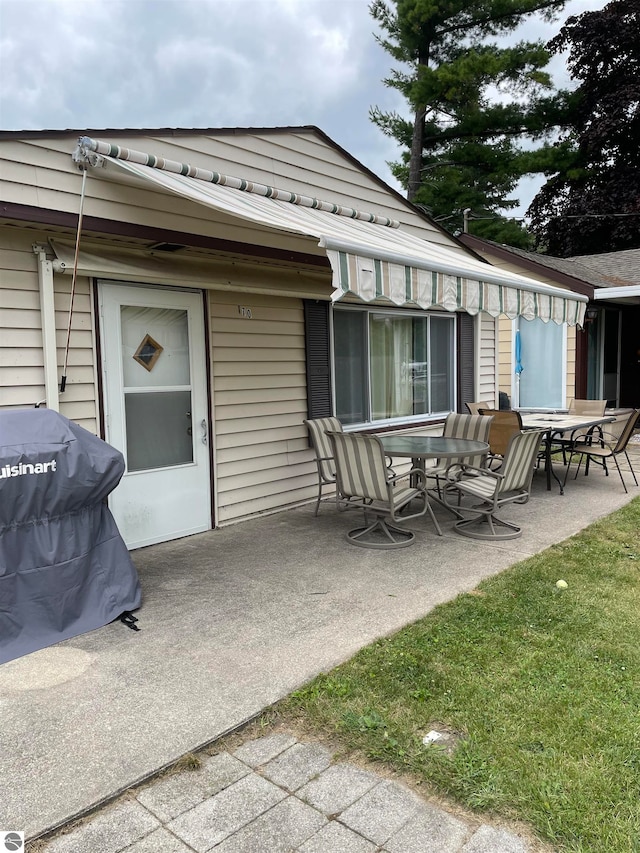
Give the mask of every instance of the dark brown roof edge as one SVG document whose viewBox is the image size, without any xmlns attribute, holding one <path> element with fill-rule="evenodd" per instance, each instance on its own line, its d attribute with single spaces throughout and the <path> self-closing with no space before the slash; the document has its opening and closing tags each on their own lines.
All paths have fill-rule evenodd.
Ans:
<svg viewBox="0 0 640 853">
<path fill-rule="evenodd" d="M 343 155 L 348 160 L 430 225 L 460 246 L 465 248 L 480 260 L 485 260 L 448 231 L 420 208 L 411 202 L 315 125 L 295 126 L 202 128 L 115 128 L 28 130 L 0 130 L 0 139 L 36 139 L 41 137 L 60 138 L 71 136 L 90 136 L 99 135 L 144 137 L 149 135 L 156 136 L 180 137 L 198 135 L 222 136 L 227 135 L 305 133 L 319 136 L 325 142 Z"/>
<path fill-rule="evenodd" d="M 581 294 L 593 300 L 594 286 L 586 283 L 580 279 L 571 276 L 551 267 L 511 251 L 509 247 L 490 242 L 466 233 L 460 237 L 464 244 L 478 252 L 483 249 L 503 259 L 519 265 L 531 272 L 545 275 L 560 284 L 564 284 L 573 292 Z"/>
<path fill-rule="evenodd" d="M 189 233 L 84 215 L 83 220 L 83 232 L 114 235 L 149 240 L 155 242 L 179 243 L 186 246 L 291 263 L 296 263 L 330 269 L 330 265 L 326 255 L 315 255 L 234 241 Z M 77 215 L 61 211 L 11 203 L 0 203 L 0 217 L 22 222 L 29 222 L 38 225 L 50 225 L 75 229 L 78 221 Z"/>
<path fill-rule="evenodd" d="M 42 137 L 59 138 L 70 136 L 91 136 L 95 134 L 108 134 L 112 136 L 169 136 L 178 137 L 200 135 L 226 135 L 267 134 L 289 133 L 293 132 L 306 133 L 323 133 L 318 128 L 312 125 L 304 126 L 241 127 L 203 128 L 83 128 L 47 129 L 0 130 L 0 139 L 34 139 Z"/>
</svg>

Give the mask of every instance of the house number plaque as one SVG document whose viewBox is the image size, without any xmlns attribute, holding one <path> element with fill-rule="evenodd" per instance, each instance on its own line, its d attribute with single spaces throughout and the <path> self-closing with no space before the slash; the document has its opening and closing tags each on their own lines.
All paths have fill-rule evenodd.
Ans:
<svg viewBox="0 0 640 853">
<path fill-rule="evenodd" d="M 251 308 L 238 305 L 238 312 L 240 316 L 246 319 L 252 319 L 252 312 Z"/>
</svg>

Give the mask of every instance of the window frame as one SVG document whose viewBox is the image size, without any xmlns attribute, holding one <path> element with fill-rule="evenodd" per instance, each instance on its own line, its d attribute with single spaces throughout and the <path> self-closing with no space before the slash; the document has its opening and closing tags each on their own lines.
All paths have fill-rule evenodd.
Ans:
<svg viewBox="0 0 640 853">
<path fill-rule="evenodd" d="M 522 330 L 521 323 L 524 318 L 518 316 L 512 322 L 511 359 L 511 398 L 513 407 L 523 411 L 547 411 L 551 412 L 567 408 L 567 400 L 568 342 L 568 323 L 556 324 L 551 319 L 546 323 L 539 318 L 534 319 L 543 324 L 545 328 L 557 327 L 559 324 L 562 331 L 561 354 L 561 361 L 559 367 L 561 372 L 560 397 L 560 406 L 522 406 L 520 399 L 520 384 L 515 370 L 516 360 L 515 350 L 516 332 Z"/>
<path fill-rule="evenodd" d="M 366 337 L 363 356 L 366 360 L 366 395 L 369 420 L 344 425 L 345 431 L 375 429 L 441 422 L 444 416 L 455 409 L 458 392 L 458 361 L 459 357 L 457 341 L 458 333 L 458 323 L 457 314 L 443 311 L 426 311 L 419 309 L 388 308 L 384 306 L 363 306 L 351 304 L 332 305 L 330 321 L 330 349 L 332 388 L 332 406 L 334 413 L 338 416 L 336 401 L 336 369 L 334 319 L 337 312 L 355 312 L 366 315 Z M 450 400 L 452 408 L 433 413 L 419 414 L 379 419 L 372 419 L 371 383 L 370 330 L 369 319 L 370 314 L 400 317 L 443 318 L 452 324 L 449 341 L 451 360 L 451 395 Z M 431 385 L 431 359 L 428 359 L 429 381 Z"/>
</svg>

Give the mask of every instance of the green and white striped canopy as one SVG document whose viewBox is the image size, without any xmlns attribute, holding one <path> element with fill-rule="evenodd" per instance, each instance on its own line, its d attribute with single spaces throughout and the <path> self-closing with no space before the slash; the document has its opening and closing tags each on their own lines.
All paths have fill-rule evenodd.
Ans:
<svg viewBox="0 0 640 853">
<path fill-rule="evenodd" d="M 227 175 L 81 136 L 73 159 L 84 166 L 106 161 L 128 175 L 150 181 L 157 189 L 276 230 L 316 237 L 327 255 L 333 271 L 334 300 L 351 294 L 364 301 L 425 309 L 436 308 L 473 314 L 484 311 L 495 317 L 502 315 L 582 326 L 587 301 L 586 297 L 488 264 L 463 249 L 423 239 L 403 230 L 398 222 L 387 217 Z"/>
</svg>

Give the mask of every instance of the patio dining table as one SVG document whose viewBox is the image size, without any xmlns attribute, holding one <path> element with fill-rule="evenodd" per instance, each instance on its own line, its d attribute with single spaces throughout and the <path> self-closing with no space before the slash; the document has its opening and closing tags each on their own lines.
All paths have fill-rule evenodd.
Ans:
<svg viewBox="0 0 640 853">
<path fill-rule="evenodd" d="M 543 413 L 521 413 L 523 429 L 545 429 L 543 438 L 547 491 L 551 490 L 551 476 L 555 479 L 559 486 L 561 495 L 564 494 L 564 484 L 554 470 L 552 460 L 552 446 L 554 441 L 568 433 L 571 439 L 578 433 L 585 433 L 592 429 L 616 420 L 615 416 L 599 416 L 601 417 Z"/>
<path fill-rule="evenodd" d="M 485 442 L 467 439 L 428 435 L 379 435 L 385 453 L 392 457 L 411 457 L 415 466 L 425 471 L 425 459 L 441 459 L 462 460 L 489 453 L 489 445 Z M 429 490 L 429 496 L 435 501 L 449 510 L 453 511 L 451 507 L 443 501 L 434 490 Z"/>
</svg>

